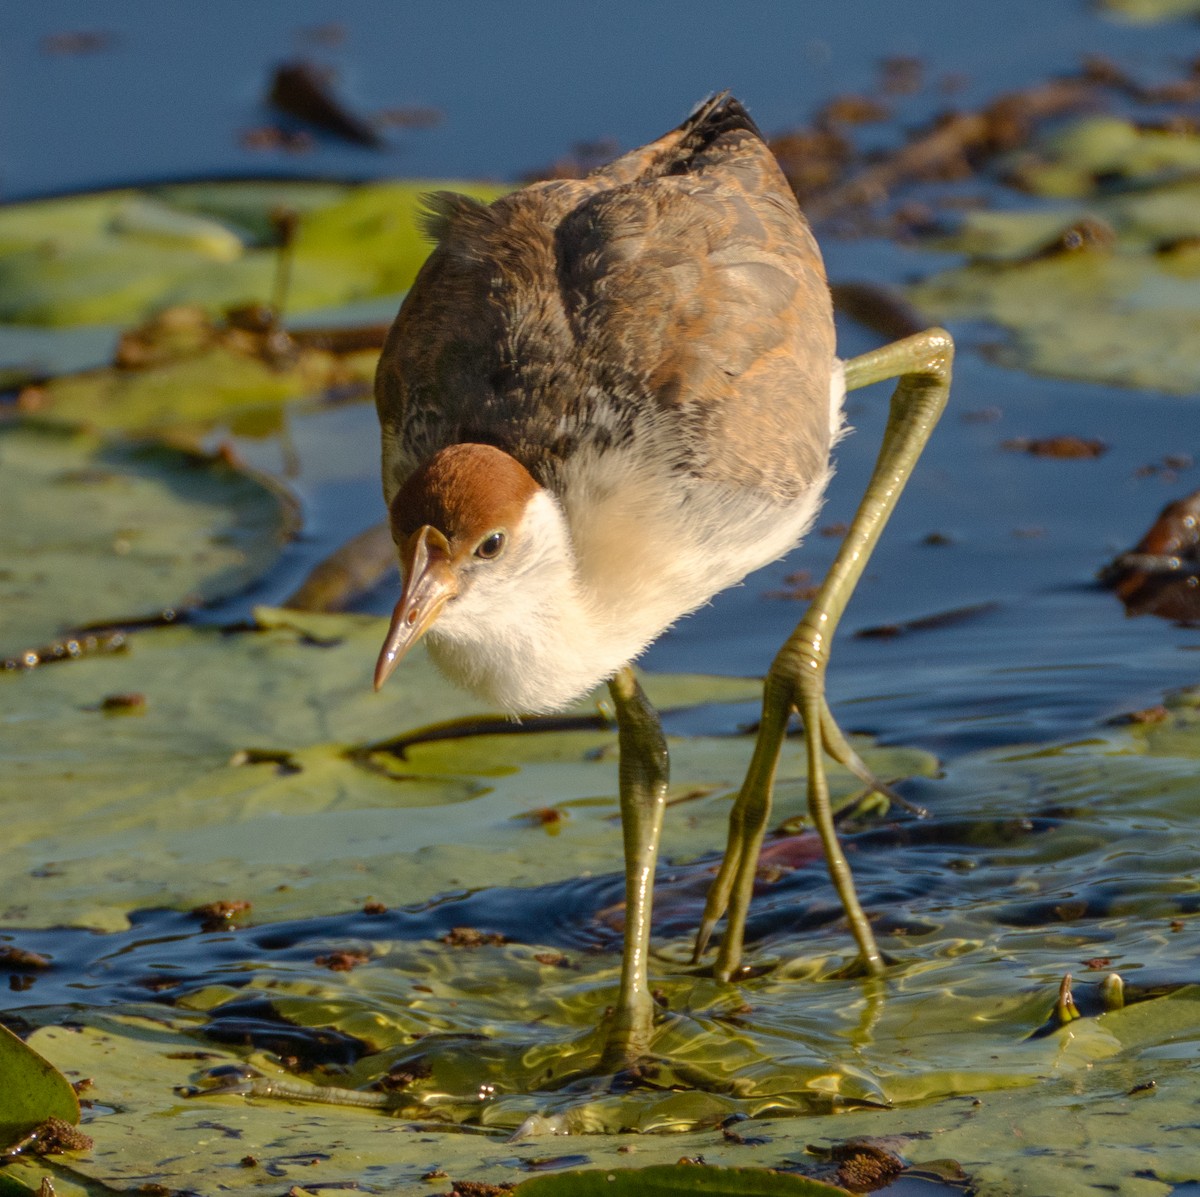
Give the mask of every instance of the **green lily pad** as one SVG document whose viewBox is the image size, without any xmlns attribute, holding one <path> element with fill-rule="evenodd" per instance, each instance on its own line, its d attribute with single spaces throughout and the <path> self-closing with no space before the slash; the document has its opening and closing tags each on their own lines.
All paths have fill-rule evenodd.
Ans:
<svg viewBox="0 0 1200 1197">
<path fill-rule="evenodd" d="M 1115 182 L 1142 187 L 1193 177 L 1200 168 L 1200 134 L 1186 129 L 1144 127 L 1116 117 L 1095 116 L 1078 120 L 1042 137 L 1033 150 L 1016 157 L 1014 168 L 1022 186 L 1038 195 L 1062 198 L 1099 195 L 1111 191 Z"/>
<path fill-rule="evenodd" d="M 442 679 L 419 651 L 377 696 L 369 680 L 386 622 L 375 618 L 262 612 L 261 630 L 228 637 L 217 629 L 176 627 L 135 633 L 123 655 L 88 658 L 1 678 L 13 718 L 0 722 L 0 750 L 11 764 L 0 784 L 0 807 L 11 851 L 0 857 L 1 923 L 12 926 L 82 925 L 111 930 L 127 926 L 127 911 L 146 906 L 190 907 L 226 894 L 254 902 L 256 918 L 297 917 L 353 908 L 371 895 L 405 903 L 423 900 L 482 876 L 491 884 L 537 884 L 596 868 L 619 870 L 622 852 L 617 824 L 615 729 L 443 739 L 410 745 L 402 761 L 370 745 L 442 720 L 489 713 Z M 750 750 L 747 739 L 680 740 L 673 748 L 676 783 L 681 792 L 702 783 L 717 787 L 709 797 L 688 803 L 686 819 L 669 820 L 664 852 L 681 857 L 698 855 L 722 843 L 729 801 Z M 754 699 L 760 684 L 739 679 L 650 679 L 647 691 L 665 706 Z M 893 751 L 876 762 L 889 777 L 932 768 L 925 755 Z M 138 694 L 144 699 L 137 718 L 104 714 L 103 699 L 109 694 Z M 522 816 L 549 804 L 568 815 L 554 838 Z M 789 745 L 782 776 L 803 774 L 803 746 Z M 804 798 L 784 785 L 780 817 L 800 812 Z M 834 779 L 842 795 L 859 788 L 846 774 Z"/>
<path fill-rule="evenodd" d="M 1200 13 L 1200 0 L 1101 0 L 1100 8 L 1104 11 L 1136 24 L 1147 24 L 1195 16 Z"/>
<path fill-rule="evenodd" d="M 295 525 L 293 503 L 277 484 L 225 461 L 161 447 L 109 443 L 87 435 L 20 424 L 0 427 L 0 469 L 5 477 L 0 513 L 5 566 L 0 573 L 0 604 L 5 612 L 0 647 L 7 656 L 43 645 L 63 631 L 80 624 L 157 615 L 165 610 L 213 600 L 243 590 L 272 566 Z"/>
<path fill-rule="evenodd" d="M 769 1140 L 758 1146 L 724 1143 L 719 1130 L 654 1136 L 598 1136 L 513 1143 L 498 1134 L 464 1135 L 430 1120 L 420 1124 L 397 1122 L 367 1111 L 312 1105 L 289 1111 L 282 1103 L 235 1097 L 179 1097 L 194 1081 L 198 1063 L 186 1049 L 198 1045 L 196 1017 L 148 1006 L 117 1015 L 92 1010 L 78 1029 L 46 1027 L 31 1035 L 32 1043 L 61 1067 L 95 1078 L 94 1096 L 105 1112 L 87 1126 L 97 1145 L 90 1157 L 57 1160 L 56 1182 L 103 1183 L 122 1190 L 149 1182 L 199 1193 L 279 1193 L 281 1181 L 315 1193 L 342 1191 L 350 1183 L 407 1197 L 448 1187 L 449 1178 L 431 1188 L 432 1172 L 456 1180 L 511 1184 L 546 1166 L 548 1156 L 569 1152 L 595 1166 L 627 1170 L 633 1165 L 658 1166 L 670 1174 L 681 1156 L 703 1156 L 739 1185 L 753 1182 L 737 1174 L 778 1165 L 803 1146 L 787 1132 L 787 1121 L 768 1126 Z M 37 1192 L 39 1175 L 48 1170 L 41 1161 L 17 1161 L 4 1172 Z M 838 1193 L 830 1187 L 798 1188 L 802 1179 L 790 1176 L 788 1188 L 734 1188 L 733 1193 Z M 206 1044 L 206 1063 L 232 1062 L 236 1058 L 214 1045 Z M 758 1182 L 773 1183 L 760 1172 Z"/>
<path fill-rule="evenodd" d="M 0 321 L 27 324 L 129 323 L 144 320 L 162 307 L 199 303 L 215 313 L 233 304 L 271 300 L 278 252 L 271 246 L 270 214 L 285 207 L 301 214 L 301 229 L 295 245 L 287 307 L 292 313 L 406 289 L 429 250 L 418 221 L 422 194 L 447 188 L 491 200 L 506 189 L 478 183 L 420 181 L 361 185 L 241 183 L 164 186 L 145 191 L 129 189 L 0 207 Z"/>
<path fill-rule="evenodd" d="M 0 1026 L 0 1151 L 12 1146 L 43 1122 L 52 1117 L 74 1124 L 78 1123 L 80 1114 L 78 1099 L 72 1086 L 57 1069 L 5 1027 Z"/>
<path fill-rule="evenodd" d="M 1005 329 L 1008 339 L 993 352 L 1001 363 L 1043 374 L 1181 394 L 1195 394 L 1200 371 L 1200 185 L 1194 177 L 1200 166 L 1200 134 L 1140 129 L 1119 119 L 1095 118 L 1073 124 L 1045 141 L 1015 167 L 1024 187 L 1055 200 L 1054 205 L 1017 212 L 983 212 L 969 216 L 956 236 L 939 242 L 941 248 L 969 255 L 966 264 L 938 274 L 910 288 L 910 298 L 930 321 L 983 320 Z M 1112 179 L 1121 179 L 1125 187 L 1113 190 Z"/>
<path fill-rule="evenodd" d="M 1195 984 L 1030 1038 L 1054 1005 L 1058 978 L 1101 948 L 1128 979 L 1188 970 L 1200 924 L 1175 903 L 1190 896 L 1187 820 L 1200 748 L 1200 695 L 1180 694 L 1165 721 L 1099 733 L 1073 744 L 982 752 L 953 764 L 922 796 L 936 811 L 929 842 L 906 820 L 894 851 L 907 855 L 890 903 L 867 909 L 900 922 L 881 941 L 898 960 L 881 987 L 836 976 L 845 928 L 775 938 L 764 953 L 774 970 L 728 987 L 692 971 L 685 941 L 656 934 L 652 974 L 664 1005 L 653 1050 L 662 1060 L 639 1087 L 546 1086 L 593 1059 L 620 970 L 616 952 L 548 951 L 533 942 L 464 946 L 378 935 L 354 942 L 363 963 L 342 973 L 248 937 L 243 956 L 167 1005 L 74 1012 L 83 1029 L 42 1028 L 31 1043 L 59 1067 L 97 1078 L 96 1152 L 62 1167 L 87 1181 L 249 1192 L 269 1183 L 369 1183 L 395 1193 L 422 1192 L 435 1166 L 455 1179 L 512 1180 L 557 1149 L 586 1155 L 577 1165 L 611 1170 L 699 1155 L 719 1166 L 781 1167 L 813 1142 L 898 1134 L 912 1163 L 958 1159 L 979 1193 L 1048 1192 L 1094 1197 L 1127 1171 L 1131 1151 L 1154 1142 L 1156 1184 L 1182 1183 L 1200 1150 L 1191 1073 L 1200 1026 Z M 416 654 L 376 696 L 368 679 L 382 620 L 263 612 L 254 634 L 174 627 L 135 634 L 131 652 L 2 678 L 19 718 L 0 721 L 0 811 L 11 846 L 0 862 L 5 924 L 122 926 L 129 908 L 231 896 L 252 899 L 257 921 L 345 910 L 370 895 L 394 905 L 481 885 L 531 884 L 619 868 L 612 730 L 596 729 L 409 740 L 402 759 L 380 744 L 439 718 L 479 714 Z M 674 740 L 675 781 L 663 856 L 679 862 L 719 843 L 730 791 L 745 766 L 746 737 Z M 247 1002 L 293 1028 L 354 1038 L 368 1053 L 333 1069 L 296 1077 L 267 1049 L 226 1050 L 203 1036 L 229 1005 Z M 278 1083 L 364 1090 L 384 1074 L 415 1077 L 391 1113 L 205 1093 L 182 1102 L 176 1093 L 210 1066 L 238 1058 Z M 749 699 L 753 683 L 677 678 L 661 702 Z M 92 695 L 131 688 L 146 694 L 145 715 L 115 720 L 86 708 Z M 802 745 L 787 745 L 778 817 L 802 809 Z M 618 1152 L 630 1140 L 587 1133 L 624 1127 L 678 1134 L 639 1136 L 635 1158 Z M 741 1143 L 723 1138 L 719 1124 L 732 1113 L 752 1113 Z M 871 760 L 884 773 L 917 772 L 922 758 Z M 551 804 L 564 815 L 554 823 L 514 816 Z M 479 1134 L 445 1134 L 444 1121 L 472 1121 Z M 1095 891 L 1103 907 L 1075 909 L 1076 895 Z M 571 1131 L 570 1139 L 537 1138 L 536 1127 Z M 205 1178 L 185 1175 L 203 1150 Z M 320 929 L 311 953 L 330 950 Z M 523 1125 L 529 1138 L 501 1141 Z"/>
<path fill-rule="evenodd" d="M 337 354 L 310 345 L 297 345 L 282 362 L 264 351 L 265 338 L 215 324 L 197 307 L 168 308 L 137 332 L 155 360 L 138 369 L 110 365 L 50 379 L 37 388 L 37 409 L 40 420 L 143 435 L 168 432 L 178 441 L 190 431 L 201 432 L 222 421 L 244 435 L 264 435 L 279 432 L 281 406 L 290 400 L 332 392 L 370 395 L 379 349 Z"/>
<path fill-rule="evenodd" d="M 796 1118 L 768 1116 L 738 1125 L 739 1137 L 727 1139 L 716 1125 L 662 1135 L 583 1135 L 510 1141 L 495 1133 L 462 1134 L 438 1123 L 436 1107 L 424 1119 L 396 1121 L 362 1109 L 205 1094 L 181 1100 L 203 1068 L 245 1062 L 246 1057 L 199 1038 L 200 1015 L 160 1005 L 129 1008 L 120 1014 L 86 1009 L 72 1028 L 46 1026 L 31 1035 L 31 1045 L 63 1071 L 94 1078 L 93 1096 L 103 1112 L 87 1125 L 97 1147 L 88 1157 L 56 1160 L 56 1180 L 121 1188 L 151 1182 L 204 1194 L 222 1192 L 275 1193 L 282 1178 L 316 1192 L 357 1183 L 404 1195 L 430 1192 L 428 1174 L 492 1184 L 519 1181 L 526 1172 L 552 1166 L 557 1155 L 609 1174 L 632 1168 L 667 1167 L 688 1156 L 725 1168 L 787 1168 L 805 1156 L 807 1144 L 832 1145 L 860 1136 L 879 1136 L 917 1168 L 956 1159 L 979 1197 L 1003 1197 L 1014 1192 L 1051 1192 L 1069 1197 L 1101 1197 L 1154 1145 L 1152 1179 L 1130 1191 L 1163 1194 L 1193 1176 L 1200 1135 L 1194 1125 L 1193 1055 L 1200 1003 L 1183 994 L 1135 1007 L 1151 1036 L 1100 1054 L 1074 1048 L 1115 1016 L 1079 1020 L 1047 1044 L 1034 1101 L 1029 1089 L 983 1092 L 974 1088 L 911 1105 Z M 37 1192 L 41 1161 L 17 1161 L 3 1174 Z M 1007 1051 L 983 1017 L 974 1026 L 977 1050 Z M 478 1037 L 463 1044 L 486 1064 L 489 1044 Z M 253 1051 L 248 1062 L 278 1076 L 278 1065 Z M 1158 1014 L 1173 1006 L 1191 1014 L 1158 1024 Z M 1148 1076 L 1158 1083 L 1141 1098 L 1129 1091 Z M 881 1054 L 903 1045 L 884 1035 L 878 1045 Z M 802 984 L 799 996 L 810 999 L 820 991 Z M 406 978 L 397 975 L 394 994 L 403 992 Z M 194 1170 L 198 1155 L 206 1161 L 203 1175 Z M 726 1023 L 709 1034 L 730 1035 Z"/>
<path fill-rule="evenodd" d="M 1072 378 L 1118 386 L 1187 395 L 1195 394 L 1200 373 L 1200 268 L 1176 272 L 1169 262 L 1145 252 L 1087 253 L 1006 264 L 975 264 L 937 275 L 910 290 L 911 299 L 932 322 L 983 320 L 1002 327 L 1009 338 L 992 352 L 995 359 L 1005 365 L 1055 377 Z"/>
</svg>

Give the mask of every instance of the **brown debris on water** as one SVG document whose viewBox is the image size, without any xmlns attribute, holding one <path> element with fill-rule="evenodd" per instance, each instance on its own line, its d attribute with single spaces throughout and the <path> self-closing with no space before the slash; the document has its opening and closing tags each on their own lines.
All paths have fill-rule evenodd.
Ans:
<svg viewBox="0 0 1200 1197">
<path fill-rule="evenodd" d="M 1170 713 L 1164 705 L 1159 704 L 1154 706 L 1123 713 L 1114 717 L 1108 721 L 1110 726 L 1125 726 L 1152 725 L 1169 721 Z"/>
<path fill-rule="evenodd" d="M 1109 449 L 1105 443 L 1097 439 L 1088 439 L 1073 435 L 1060 435 L 1044 438 L 1013 438 L 1002 442 L 1001 447 L 1008 451 L 1025 453 L 1037 457 L 1063 459 L 1093 459 L 1101 457 Z"/>
<path fill-rule="evenodd" d="M 924 65 L 918 57 L 909 55 L 892 55 L 881 58 L 878 64 L 880 87 L 884 94 L 896 96 L 914 94 L 921 89 L 924 79 Z"/>
<path fill-rule="evenodd" d="M 112 49 L 117 41 L 116 35 L 106 30 L 71 30 L 45 36 L 40 43 L 41 53 L 50 56 L 83 56 L 102 52 Z"/>
<path fill-rule="evenodd" d="M 492 1184 L 465 1180 L 453 1182 L 451 1190 L 447 1193 L 445 1197 L 506 1197 L 515 1187 L 515 1183 Z"/>
<path fill-rule="evenodd" d="M 348 972 L 371 959 L 371 955 L 368 951 L 356 949 L 340 949 L 335 951 L 315 957 L 314 964 L 335 972 Z"/>
<path fill-rule="evenodd" d="M 889 119 L 891 112 L 889 106 L 869 96 L 857 94 L 846 94 L 835 97 L 827 102 L 819 111 L 816 120 L 817 125 L 826 126 L 833 124 L 849 124 L 854 125 L 880 122 Z"/>
<path fill-rule="evenodd" d="M 799 127 L 770 138 L 769 145 L 799 201 L 809 215 L 808 201 L 832 188 L 840 181 L 855 158 L 854 146 L 846 134 L 839 129 L 824 127 L 805 128 Z"/>
<path fill-rule="evenodd" d="M 857 630 L 853 637 L 863 639 L 890 639 L 911 633 L 942 629 L 973 621 L 996 611 L 1000 608 L 999 602 L 990 601 L 956 608 L 894 624 L 875 625 Z"/>
<path fill-rule="evenodd" d="M 431 106 L 411 105 L 386 108 L 374 114 L 375 123 L 382 126 L 406 129 L 427 129 L 439 126 L 445 119 L 445 114 L 442 110 Z"/>
<path fill-rule="evenodd" d="M 510 942 L 508 938 L 499 932 L 484 932 L 468 927 L 455 927 L 441 937 L 441 942 L 451 947 L 474 948 L 485 946 L 500 946 Z"/>
<path fill-rule="evenodd" d="M 1100 583 L 1114 590 L 1124 606 L 1128 617 L 1150 614 L 1181 623 L 1200 622 L 1200 490 L 1165 506 L 1151 527 L 1133 549 L 1120 554 L 1099 572 Z"/>
<path fill-rule="evenodd" d="M 67 1152 L 77 1152 L 90 1151 L 94 1145 L 94 1140 L 70 1123 L 58 1117 L 50 1117 L 16 1143 L 0 1154 L 0 1162 L 10 1162 L 24 1155 L 40 1157 Z"/>
<path fill-rule="evenodd" d="M 29 973 L 47 970 L 52 967 L 50 959 L 39 953 L 11 946 L 0 947 L 0 971 Z"/>
<path fill-rule="evenodd" d="M 853 173 L 833 187 L 809 197 L 806 203 L 801 187 L 789 176 L 810 219 L 816 221 L 885 200 L 900 184 L 916 181 L 939 181 L 969 178 L 986 162 L 1025 143 L 1036 126 L 1047 119 L 1084 108 L 1095 100 L 1095 85 L 1081 79 L 1062 79 L 1034 85 L 1020 92 L 1004 94 L 976 112 L 946 112 L 899 149 Z"/>
<path fill-rule="evenodd" d="M 351 110 L 334 92 L 335 76 L 333 71 L 308 61 L 300 60 L 281 64 L 274 72 L 268 94 L 269 103 L 278 110 L 356 145 L 374 149 L 382 148 L 385 143 L 371 123 Z"/>
<path fill-rule="evenodd" d="M 240 917 L 249 913 L 252 907 L 251 902 L 244 900 L 219 900 L 192 908 L 191 915 L 201 920 L 201 929 L 206 932 L 234 929 L 238 926 Z"/>
<path fill-rule="evenodd" d="M 305 130 L 286 130 L 274 125 L 265 125 L 243 130 L 238 136 L 238 143 L 244 149 L 251 151 L 280 151 L 295 154 L 311 152 L 315 147 L 315 140 L 311 134 Z"/>
<path fill-rule="evenodd" d="M 12 657 L 3 660 L 3 671 L 29 670 L 41 666 L 103 653 L 125 652 L 128 646 L 127 634 L 122 630 L 86 632 L 68 636 L 44 646 L 28 649 Z"/>
</svg>

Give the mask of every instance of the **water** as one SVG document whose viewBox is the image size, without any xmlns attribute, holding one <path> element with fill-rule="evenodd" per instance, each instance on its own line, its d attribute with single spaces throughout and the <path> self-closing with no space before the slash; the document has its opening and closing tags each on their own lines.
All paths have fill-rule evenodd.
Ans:
<svg viewBox="0 0 1200 1197">
<path fill-rule="evenodd" d="M 1091 758 L 1086 749 L 1112 718 L 1200 680 L 1200 633 L 1150 618 L 1131 620 L 1093 578 L 1104 562 L 1136 540 L 1164 503 L 1200 485 L 1200 471 L 1185 468 L 1173 479 L 1141 470 L 1170 454 L 1200 456 L 1200 425 L 1187 399 L 1025 376 L 996 368 L 980 352 L 991 332 L 962 327 L 952 401 L 848 609 L 829 673 L 830 700 L 846 728 L 936 753 L 944 775 L 907 784 L 910 795 L 931 807 L 931 822 L 863 832 L 850 841 L 865 900 L 907 963 L 874 1044 L 846 1024 L 860 1017 L 861 992 L 821 971 L 846 942 L 821 875 L 799 868 L 757 902 L 750 930 L 755 953 L 783 970 L 749 993 L 765 1012 L 767 1031 L 800 1057 L 813 1045 L 843 1063 L 860 1055 L 912 1102 L 958 1090 L 989 1067 L 1049 1075 L 1061 1059 L 1021 1055 L 1062 972 L 1102 953 L 1169 986 L 1189 978 L 1196 932 L 1164 929 L 1169 919 L 1195 921 L 1186 825 L 1193 794 L 1186 762 L 1162 781 L 1175 800 L 1145 798 L 1134 749 Z M 857 3 L 466 4 L 211 4 L 201 7 L 8 2 L 0 13 L 4 122 L 0 126 L 0 192 L 6 199 L 149 178 L 260 174 L 511 178 L 563 155 L 575 141 L 610 136 L 628 147 L 664 131 L 704 93 L 731 86 L 769 131 L 803 119 L 834 93 L 869 88 L 881 55 L 919 55 L 929 81 L 876 136 L 885 145 L 948 104 L 966 106 L 1076 66 L 1083 52 L 1105 53 L 1152 79 L 1200 51 L 1196 25 L 1139 28 L 1102 20 L 1084 3 L 861 0 Z M 56 970 L 6 998 L 9 1008 L 156 1003 L 222 986 L 291 1003 L 313 1021 L 384 1020 L 409 1007 L 408 972 L 464 989 L 434 1012 L 448 1024 L 500 1026 L 495 1005 L 469 1005 L 497 986 L 529 979 L 520 944 L 499 964 L 484 953 L 435 966 L 424 944 L 458 925 L 482 926 L 583 959 L 576 983 L 539 980 L 515 1013 L 514 1041 L 562 1009 L 584 1024 L 603 1009 L 616 933 L 605 917 L 620 889 L 608 871 L 582 882 L 519 890 L 478 885 L 379 918 L 355 913 L 206 935 L 176 912 L 141 911 L 121 936 L 65 931 L 0 936 L 54 957 Z M 306 534 L 255 592 L 210 614 L 221 622 L 288 595 L 315 561 L 381 516 L 373 411 L 362 406 L 294 410 L 288 443 L 239 441 L 248 460 L 279 473 L 294 456 Z M 259 103 L 270 64 L 299 52 L 341 67 L 344 94 L 362 110 L 414 103 L 444 112 L 439 128 L 395 134 L 393 148 L 377 155 L 321 140 L 307 156 L 258 154 L 239 147 L 238 132 L 271 119 Z M 770 595 L 796 569 L 821 577 L 838 543 L 815 533 L 802 548 L 672 629 L 644 658 L 649 670 L 759 675 L 803 609 Z M 821 526 L 850 520 L 884 428 L 886 387 L 849 397 L 854 434 L 842 443 Z M 701 889 L 663 904 L 658 969 L 671 972 L 671 1004 L 713 1034 L 717 999 L 680 964 Z M 830 277 L 900 284 L 936 260 L 917 248 L 825 239 Z M 390 968 L 362 969 L 349 999 L 308 962 L 333 946 L 387 942 Z M 1045 461 L 1002 449 L 1004 440 L 1065 433 L 1102 439 L 1110 448 L 1099 460 Z M 82 27 L 113 30 L 113 48 L 89 57 L 47 57 L 37 49 L 44 35 Z M 756 714 L 751 703 L 675 718 L 672 731 L 726 734 Z M 853 633 L 962 608 L 979 608 L 962 621 L 883 639 Z M 931 1047 L 914 1029 L 942 1019 L 941 998 L 961 1002 L 943 1041 Z M 841 323 L 840 352 L 850 357 L 878 343 L 863 328 Z M 340 47 L 315 46 L 302 32 L 334 19 L 346 28 Z M 251 1044 L 263 1029 L 231 1001 L 222 1018 Z M 390 581 L 363 604 L 384 614 L 396 597 Z M 1151 1051 L 1189 1053 L 1195 1042 L 1184 1033 Z M 915 1080 L 934 1063 L 945 1089 Z M 963 418 L 994 407 L 992 423 Z M 1140 1078 L 1116 1075 L 1114 1093 Z"/>
<path fill-rule="evenodd" d="M 457 0 L 439 4 L 366 0 L 336 6 L 323 0 L 248 5 L 218 0 L 196 9 L 117 0 L 100 10 L 82 0 L 46 4 L 8 0 L 0 14 L 4 120 L 0 129 L 0 193 L 9 198 L 152 177 L 260 173 L 508 178 L 556 159 L 578 141 L 612 136 L 629 148 L 673 126 L 698 99 L 719 88 L 733 88 L 768 131 L 795 124 L 835 93 L 866 89 L 884 55 L 917 55 L 933 84 L 904 106 L 904 120 L 918 121 L 951 104 L 970 105 L 1076 65 L 1083 53 L 1106 53 L 1153 74 L 1189 53 L 1179 28 L 1143 28 L 1089 18 L 1084 0 L 1011 0 L 999 5 L 973 0 L 854 0 L 841 4 L 770 0 L 737 7 L 711 0 L 561 4 L 550 0 L 517 0 L 504 4 Z M 272 64 L 301 54 L 341 69 L 343 94 L 362 112 L 404 104 L 436 107 L 446 116 L 438 129 L 397 135 L 394 151 L 377 155 L 323 141 L 312 154 L 293 157 L 252 153 L 237 146 L 237 134 L 269 119 L 260 102 Z M 44 36 L 78 29 L 112 31 L 112 48 L 94 55 L 47 57 L 38 50 Z M 345 30 L 341 46 L 317 46 L 304 33 L 333 21 Z M 949 75 L 962 87 L 949 97 L 936 84 Z"/>
</svg>

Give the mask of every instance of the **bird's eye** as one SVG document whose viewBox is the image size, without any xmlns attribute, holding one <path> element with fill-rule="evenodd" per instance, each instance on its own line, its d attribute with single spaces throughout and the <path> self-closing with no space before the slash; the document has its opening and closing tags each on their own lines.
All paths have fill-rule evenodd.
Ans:
<svg viewBox="0 0 1200 1197">
<path fill-rule="evenodd" d="M 475 556 L 485 560 L 491 560 L 497 558 L 503 550 L 505 543 L 505 534 L 500 531 L 495 531 L 488 534 L 478 545 L 475 550 Z"/>
</svg>

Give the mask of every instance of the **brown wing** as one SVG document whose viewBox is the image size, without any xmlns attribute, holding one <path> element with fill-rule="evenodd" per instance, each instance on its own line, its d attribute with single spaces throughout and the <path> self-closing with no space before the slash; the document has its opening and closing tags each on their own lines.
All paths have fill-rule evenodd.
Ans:
<svg viewBox="0 0 1200 1197">
<path fill-rule="evenodd" d="M 381 361 L 376 391 L 385 438 L 385 487 L 390 493 L 420 460 L 449 442 L 472 439 L 497 444 L 523 461 L 535 476 L 553 486 L 557 460 L 589 442 L 616 441 L 651 422 L 657 447 L 680 471 L 789 498 L 810 484 L 826 461 L 830 436 L 829 380 L 835 354 L 831 308 L 819 252 L 786 182 L 755 126 L 736 101 L 721 96 L 672 133 L 582 180 L 534 185 L 485 207 L 460 198 L 440 200 L 434 218 L 439 243 L 402 308 Z"/>
</svg>

